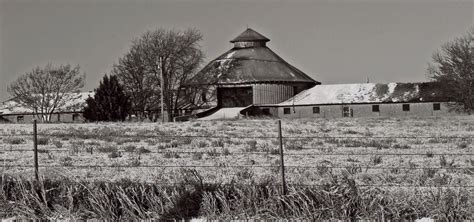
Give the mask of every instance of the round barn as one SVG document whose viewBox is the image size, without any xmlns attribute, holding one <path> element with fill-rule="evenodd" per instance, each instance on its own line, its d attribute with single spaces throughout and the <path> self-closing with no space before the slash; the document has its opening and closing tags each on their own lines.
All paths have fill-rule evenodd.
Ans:
<svg viewBox="0 0 474 222">
<path fill-rule="evenodd" d="M 220 71 L 214 77 L 212 84 L 217 86 L 217 106 L 221 108 L 236 107 L 246 107 L 250 105 L 267 104 L 277 104 L 290 98 L 302 91 L 320 83 L 288 63 L 269 48 L 265 44 L 271 40 L 249 28 L 242 33 L 230 41 L 234 47 L 206 65 L 197 75 L 202 79 L 206 76 L 210 76 L 213 70 L 217 67 Z"/>
</svg>

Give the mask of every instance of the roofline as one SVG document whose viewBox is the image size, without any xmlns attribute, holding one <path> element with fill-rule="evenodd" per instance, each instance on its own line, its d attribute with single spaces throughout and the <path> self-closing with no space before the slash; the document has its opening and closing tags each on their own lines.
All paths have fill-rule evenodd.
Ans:
<svg viewBox="0 0 474 222">
<path fill-rule="evenodd" d="M 254 106 L 265 107 L 297 107 L 308 106 L 323 106 L 344 105 L 368 105 L 389 104 L 397 104 L 418 103 L 457 103 L 454 101 L 409 101 L 411 102 L 406 101 L 403 101 L 399 102 L 373 102 L 353 103 L 331 103 L 311 104 L 283 104 L 254 104 Z"/>
<path fill-rule="evenodd" d="M 295 83 L 300 84 L 304 83 L 305 84 L 309 84 L 320 85 L 321 83 L 322 82 L 314 81 L 315 82 L 311 81 L 245 81 L 247 82 L 229 83 L 212 83 L 192 84 L 187 84 L 182 86 L 197 86 L 214 85 L 218 86 L 235 85 L 240 85 L 259 84 L 282 84 Z"/>
<path fill-rule="evenodd" d="M 28 112 L 22 113 L 16 112 L 18 113 L 5 113 L 7 114 L 0 113 L 0 116 L 5 116 L 22 115 L 49 115 L 49 113 L 38 113 Z M 54 112 L 50 114 L 69 114 L 82 113 L 85 111 L 65 111 L 63 112 Z"/>
</svg>

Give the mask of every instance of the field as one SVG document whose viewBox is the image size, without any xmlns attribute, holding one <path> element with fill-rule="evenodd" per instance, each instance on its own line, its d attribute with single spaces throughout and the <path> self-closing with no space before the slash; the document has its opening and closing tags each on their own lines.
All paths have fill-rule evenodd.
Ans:
<svg viewBox="0 0 474 222">
<path fill-rule="evenodd" d="M 42 180 L 58 181 L 64 179 L 95 183 L 109 182 L 113 185 L 125 180 L 140 184 L 158 184 L 171 187 L 198 181 L 202 184 L 227 185 L 236 183 L 247 186 L 267 184 L 278 193 L 281 181 L 278 131 L 276 119 L 253 119 L 233 121 L 195 121 L 180 123 L 136 123 L 38 124 L 39 173 Z M 381 195 L 397 195 L 401 198 L 417 191 L 419 196 L 434 194 L 426 191 L 432 189 L 451 189 L 459 198 L 464 197 L 457 216 L 444 218 L 465 218 L 464 214 L 472 211 L 472 195 L 474 188 L 474 144 L 474 116 L 458 116 L 452 117 L 395 118 L 309 119 L 282 120 L 282 129 L 284 153 L 285 177 L 290 196 L 304 187 L 315 188 L 350 181 L 361 192 L 375 189 Z M 33 158 L 32 124 L 3 124 L 0 128 L 0 145 L 3 174 L 28 181 L 34 179 Z M 227 220 L 232 213 L 223 213 L 221 205 L 218 212 L 200 211 L 195 215 Z M 429 216 L 429 210 L 417 209 L 413 212 L 399 213 L 402 218 Z M 268 213 L 243 214 L 250 217 L 268 217 Z M 299 218 L 313 213 L 306 212 L 293 216 Z M 346 218 L 333 215 L 313 218 Z M 272 217 L 280 218 L 276 211 Z M 355 216 L 346 211 L 346 216 Z M 175 216 L 171 218 L 182 218 L 186 216 Z M 287 212 L 280 215 L 293 215 Z M 436 214 L 435 218 L 444 219 Z"/>
</svg>

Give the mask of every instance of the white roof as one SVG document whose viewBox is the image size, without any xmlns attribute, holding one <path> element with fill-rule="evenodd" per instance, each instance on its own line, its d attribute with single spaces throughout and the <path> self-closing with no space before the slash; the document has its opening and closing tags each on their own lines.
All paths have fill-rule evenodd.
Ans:
<svg viewBox="0 0 474 222">
<path fill-rule="evenodd" d="M 65 106 L 58 107 L 55 112 L 65 112 L 78 111 L 82 111 L 85 106 L 86 102 L 85 102 L 88 97 L 93 97 L 95 92 L 81 92 L 79 93 L 72 93 L 65 95 L 69 97 L 64 105 Z M 33 110 L 18 103 L 10 99 L 0 104 L 0 115 L 11 114 L 22 114 L 33 113 Z"/>
<path fill-rule="evenodd" d="M 427 83 L 390 83 L 386 84 L 368 83 L 363 83 L 361 84 L 339 84 L 317 85 L 309 89 L 303 91 L 291 98 L 279 104 L 283 106 L 296 105 L 328 104 L 339 104 L 362 103 L 379 103 L 424 101 L 430 97 L 421 96 L 420 89 L 420 85 Z M 430 96 L 435 94 L 429 93 Z"/>
</svg>

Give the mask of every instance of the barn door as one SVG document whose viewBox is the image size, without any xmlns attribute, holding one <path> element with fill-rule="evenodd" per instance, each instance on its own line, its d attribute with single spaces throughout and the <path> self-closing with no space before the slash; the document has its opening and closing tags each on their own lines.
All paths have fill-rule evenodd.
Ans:
<svg viewBox="0 0 474 222">
<path fill-rule="evenodd" d="M 350 107 L 346 106 L 344 106 L 342 111 L 343 115 L 343 117 L 353 117 L 353 111 Z"/>
</svg>

